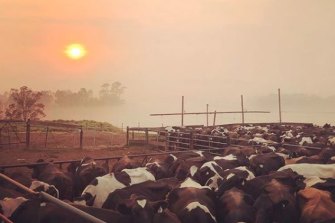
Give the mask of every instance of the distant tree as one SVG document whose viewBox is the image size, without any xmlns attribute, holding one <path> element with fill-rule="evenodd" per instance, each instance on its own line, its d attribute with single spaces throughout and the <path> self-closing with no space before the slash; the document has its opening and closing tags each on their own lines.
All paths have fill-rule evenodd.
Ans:
<svg viewBox="0 0 335 223">
<path fill-rule="evenodd" d="M 115 105 L 122 104 L 123 102 L 122 98 L 121 100 L 121 95 L 122 95 L 125 89 L 125 87 L 119 82 L 113 82 L 111 85 L 107 83 L 103 84 L 99 93 L 100 99 L 101 104 L 106 105 Z"/>
<path fill-rule="evenodd" d="M 93 106 L 97 104 L 97 98 L 94 98 L 92 90 L 88 90 L 85 88 L 81 88 L 78 92 L 74 92 L 67 90 L 66 91 L 62 90 L 57 90 L 55 94 L 55 103 L 59 105 L 67 107 L 78 106 Z"/>
<path fill-rule="evenodd" d="M 113 82 L 112 84 L 106 83 L 101 86 L 98 97 L 94 96 L 93 91 L 82 87 L 79 91 L 75 92 L 68 90 L 57 90 L 53 95 L 55 104 L 66 107 L 83 106 L 112 106 L 122 104 L 123 100 L 121 98 L 125 88 L 120 82 Z"/>
<path fill-rule="evenodd" d="M 41 91 L 42 97 L 41 95 L 40 103 L 42 103 L 46 106 L 50 105 L 50 104 L 54 103 L 55 98 L 54 97 L 54 93 L 51 91 Z"/>
<path fill-rule="evenodd" d="M 0 119 L 3 119 L 4 118 L 3 115 L 4 114 L 3 109 L 3 104 L 0 100 Z"/>
<path fill-rule="evenodd" d="M 45 117 L 44 108 L 44 104 L 40 102 L 42 96 L 42 92 L 36 92 L 32 90 L 25 86 L 24 86 L 19 89 L 11 89 L 10 94 L 10 100 L 14 102 L 10 104 L 9 105 L 5 111 L 5 115 L 7 119 L 18 119 L 26 121 L 29 119 L 33 120 L 37 120 L 41 118 L 41 117 Z"/>
<path fill-rule="evenodd" d="M 81 88 L 76 95 L 77 99 L 79 103 L 80 104 L 84 106 L 87 105 L 92 105 L 92 101 L 94 100 L 93 93 L 93 91 L 92 90 L 88 90 L 85 88 Z"/>
<path fill-rule="evenodd" d="M 108 98 L 109 94 L 109 90 L 110 84 L 106 83 L 105 83 L 101 86 L 101 90 L 99 92 L 100 99 Z"/>
<path fill-rule="evenodd" d="M 72 96 L 73 95 L 72 91 L 66 90 L 57 90 L 55 93 L 55 103 L 62 106 L 70 106 L 77 102 L 75 102 Z"/>
<path fill-rule="evenodd" d="M 123 87 L 122 84 L 119 82 L 113 82 L 111 86 L 110 91 L 111 94 L 116 96 L 116 97 L 120 98 L 123 93 L 125 89 L 124 85 Z"/>
</svg>

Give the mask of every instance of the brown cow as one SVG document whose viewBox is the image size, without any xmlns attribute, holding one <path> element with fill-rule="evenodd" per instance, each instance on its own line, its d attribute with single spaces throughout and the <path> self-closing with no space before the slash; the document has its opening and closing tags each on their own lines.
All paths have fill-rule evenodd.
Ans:
<svg viewBox="0 0 335 223">
<path fill-rule="evenodd" d="M 322 222 L 324 221 L 335 222 L 335 203 L 331 200 L 331 196 L 329 192 L 320 190 L 313 188 L 307 188 L 298 192 L 298 201 L 299 207 L 301 211 L 301 215 L 300 222 L 305 223 Z M 334 221 L 328 221 L 332 219 Z"/>
<path fill-rule="evenodd" d="M 124 169 L 134 169 L 141 166 L 141 163 L 132 159 L 131 159 L 126 155 L 119 160 L 115 163 L 112 169 L 112 172 L 115 173 L 120 172 Z"/>
<path fill-rule="evenodd" d="M 256 209 L 252 206 L 254 201 L 253 200 L 250 196 L 246 194 L 242 191 L 236 188 L 232 188 L 224 193 L 220 198 L 219 200 L 218 213 L 219 217 L 224 223 L 228 223 L 245 222 L 250 223 L 254 222 L 255 214 Z"/>
</svg>

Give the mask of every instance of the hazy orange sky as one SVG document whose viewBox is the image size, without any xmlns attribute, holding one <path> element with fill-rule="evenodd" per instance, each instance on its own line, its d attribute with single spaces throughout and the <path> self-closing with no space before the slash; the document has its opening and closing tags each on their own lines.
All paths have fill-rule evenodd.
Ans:
<svg viewBox="0 0 335 223">
<path fill-rule="evenodd" d="M 0 91 L 24 85 L 40 90 L 72 89 L 77 91 L 81 86 L 97 91 L 104 82 L 120 81 L 127 88 L 124 96 L 130 108 L 144 115 L 152 112 L 175 111 L 180 108 L 180 98 L 183 94 L 188 101 L 188 110 L 196 111 L 204 109 L 207 102 L 218 110 L 228 110 L 239 106 L 240 95 L 244 94 L 246 99 L 275 93 L 279 87 L 286 93 L 312 94 L 326 97 L 334 94 L 335 72 L 335 0 L 159 0 L 60 0 L 56 1 L 34 0 L 0 0 Z M 63 51 L 68 43 L 79 42 L 86 46 L 88 52 L 86 57 L 81 60 L 75 61 L 66 58 Z"/>
</svg>

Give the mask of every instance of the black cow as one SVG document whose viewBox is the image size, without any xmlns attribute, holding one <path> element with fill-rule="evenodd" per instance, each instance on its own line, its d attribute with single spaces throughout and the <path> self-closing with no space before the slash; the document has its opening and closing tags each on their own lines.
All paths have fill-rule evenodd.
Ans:
<svg viewBox="0 0 335 223">
<path fill-rule="evenodd" d="M 253 196 L 254 199 L 258 199 L 256 198 L 262 193 L 265 186 L 267 184 L 273 179 L 275 179 L 281 183 L 289 187 L 291 192 L 293 193 L 305 187 L 305 183 L 303 182 L 304 178 L 300 175 L 290 169 L 288 169 L 281 171 L 273 172 L 267 175 L 259 176 L 255 178 L 245 182 L 245 185 L 243 189 L 245 191 L 249 194 Z"/>
<path fill-rule="evenodd" d="M 107 174 L 108 170 L 107 166 L 98 165 L 95 161 L 95 160 L 89 157 L 84 157 L 80 162 L 76 163 L 71 163 L 68 167 L 68 172 L 72 174 L 72 176 L 74 183 L 74 188 L 73 192 L 74 196 L 75 197 L 79 196 L 86 186 L 96 177 L 101 176 Z"/>
<path fill-rule="evenodd" d="M 275 153 L 264 153 L 266 154 L 261 154 L 252 156 L 250 159 L 250 166 L 256 176 L 264 175 L 268 174 L 272 171 L 276 171 L 277 170 L 281 167 L 285 165 L 285 161 L 283 157 L 278 155 Z"/>
<path fill-rule="evenodd" d="M 30 199 L 30 200 L 19 198 L 15 199 L 0 201 L 0 210 L 4 210 L 6 218 L 7 217 L 12 221 L 16 223 L 38 223 L 36 222 L 45 223 L 87 223 L 92 221 L 85 220 L 78 215 L 61 208 L 57 205 L 49 202 L 44 202 L 39 199 Z M 77 205 L 76 207 L 106 222 L 111 223 L 117 222 L 120 223 L 132 223 L 131 218 L 111 210 L 101 209 L 90 207 L 86 207 Z"/>
</svg>

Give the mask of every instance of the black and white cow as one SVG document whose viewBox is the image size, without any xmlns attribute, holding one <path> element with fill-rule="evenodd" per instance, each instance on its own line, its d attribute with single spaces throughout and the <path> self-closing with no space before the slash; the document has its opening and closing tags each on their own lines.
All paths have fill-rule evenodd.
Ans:
<svg viewBox="0 0 335 223">
<path fill-rule="evenodd" d="M 84 190 L 80 198 L 76 198 L 76 203 L 89 205 L 87 206 L 101 207 L 107 198 L 109 194 L 117 189 L 120 189 L 132 185 L 144 182 L 150 180 L 155 182 L 155 177 L 153 173 L 149 171 L 147 167 L 140 167 L 135 169 L 125 169 L 120 172 L 107 174 L 103 176 L 95 178 Z"/>
</svg>

